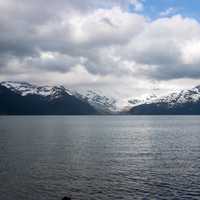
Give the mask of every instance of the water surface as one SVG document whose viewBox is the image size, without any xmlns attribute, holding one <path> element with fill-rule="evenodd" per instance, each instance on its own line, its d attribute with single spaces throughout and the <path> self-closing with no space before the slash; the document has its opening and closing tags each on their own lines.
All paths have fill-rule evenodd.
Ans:
<svg viewBox="0 0 200 200">
<path fill-rule="evenodd" d="M 59 200 L 64 196 L 70 196 L 75 200 L 113 200 L 122 199 L 126 200 L 141 199 L 200 199 L 200 117 L 196 116 L 78 116 L 41 116 L 28 117 L 22 116 L 10 116 L 8 117 L 0 117 L 0 199 L 5 200 Z"/>
</svg>

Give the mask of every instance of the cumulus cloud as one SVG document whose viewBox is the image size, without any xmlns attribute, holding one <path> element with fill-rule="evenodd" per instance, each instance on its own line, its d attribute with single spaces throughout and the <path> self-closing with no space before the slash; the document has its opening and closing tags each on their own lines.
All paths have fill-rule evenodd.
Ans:
<svg viewBox="0 0 200 200">
<path fill-rule="evenodd" d="M 135 85 L 140 82 L 157 81 L 166 81 L 186 78 L 193 79 L 200 79 L 200 55 L 199 51 L 200 45 L 200 25 L 197 20 L 179 15 L 167 17 L 172 11 L 172 8 L 161 14 L 163 17 L 152 20 L 137 12 L 143 10 L 144 1 L 134 0 L 110 0 L 109 2 L 105 0 L 100 1 L 92 0 L 83 1 L 79 0 L 57 0 L 59 1 L 50 0 L 32 1 L 0 0 L 0 24 L 1 28 L 0 41 L 0 78 L 4 80 L 7 79 L 29 79 L 39 83 L 43 80 L 36 78 L 38 74 L 46 75 L 48 82 L 56 82 L 73 85 L 74 79 L 74 85 L 87 86 L 92 82 L 97 81 L 99 85 L 108 84 L 108 79 L 113 82 L 112 87 L 117 86 L 116 80 L 128 80 Z M 79 82 L 75 81 L 74 74 L 79 74 Z M 134 8 L 134 12 L 130 12 L 129 7 L 131 4 Z M 80 74 L 85 77 L 80 79 Z M 131 85 L 128 90 L 132 90 Z"/>
<path fill-rule="evenodd" d="M 177 15 L 170 18 L 166 18 L 158 19 L 154 21 L 147 23 L 146 27 L 140 34 L 133 38 L 126 48 L 122 50 L 124 58 L 126 55 L 128 60 L 135 60 L 136 62 L 147 66 L 143 71 L 149 78 L 160 79 L 171 79 L 187 77 L 190 78 L 200 78 L 199 69 L 198 46 L 200 39 L 200 24 L 196 20 L 188 18 L 184 18 L 179 15 Z"/>
</svg>

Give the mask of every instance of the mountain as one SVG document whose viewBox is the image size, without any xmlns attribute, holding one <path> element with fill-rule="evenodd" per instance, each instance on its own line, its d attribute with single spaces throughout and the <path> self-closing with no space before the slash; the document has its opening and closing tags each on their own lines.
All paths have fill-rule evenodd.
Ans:
<svg viewBox="0 0 200 200">
<path fill-rule="evenodd" d="M 97 93 L 97 92 L 91 90 L 87 90 L 85 94 L 77 93 L 76 92 L 76 96 L 84 101 L 90 102 L 88 103 L 93 106 L 99 113 L 104 114 L 111 114 L 115 113 L 117 108 L 116 107 L 116 100 L 114 98 L 110 97 L 106 97 L 105 95 Z"/>
<path fill-rule="evenodd" d="M 153 94 L 149 96 L 147 95 L 144 96 L 144 97 L 137 99 L 129 99 L 128 102 L 128 106 L 131 107 L 135 107 L 142 104 L 146 104 L 151 103 L 155 100 L 158 99 L 158 98 L 159 97 L 154 94 Z"/>
<path fill-rule="evenodd" d="M 64 93 L 70 95 L 72 95 L 71 91 L 67 89 L 62 86 L 53 86 L 55 87 L 49 86 L 38 86 L 34 85 L 24 82 L 15 82 L 10 81 L 6 82 L 1 82 L 0 85 L 5 87 L 16 93 L 20 94 L 22 96 L 32 95 L 36 95 L 46 97 L 57 98 Z"/>
<path fill-rule="evenodd" d="M 183 90 L 180 92 L 172 93 L 168 95 L 160 97 L 153 95 L 140 99 L 133 99 L 129 100 L 126 106 L 119 112 L 116 107 L 116 100 L 110 97 L 108 97 L 98 92 L 89 90 L 83 93 L 67 89 L 62 86 L 38 86 L 23 82 L 0 82 L 0 114 L 17 115 L 83 115 L 106 114 L 122 114 L 145 115 L 200 115 L 200 86 L 198 86 L 189 90 Z"/>
<path fill-rule="evenodd" d="M 128 113 L 130 114 L 141 115 L 165 115 L 163 114 L 170 115 L 199 115 L 200 113 L 200 86 L 195 87 L 189 90 L 183 90 L 180 92 L 172 93 L 166 96 L 160 97 L 151 97 L 145 100 L 139 101 L 133 101 L 134 105 L 133 106 Z"/>
<path fill-rule="evenodd" d="M 53 87 L 47 86 L 41 86 L 39 87 L 28 83 L 20 82 L 0 82 L 0 114 L 21 115 L 85 115 L 98 114 L 98 111 L 88 102 L 76 97 L 68 90 L 62 86 L 57 86 Z"/>
</svg>

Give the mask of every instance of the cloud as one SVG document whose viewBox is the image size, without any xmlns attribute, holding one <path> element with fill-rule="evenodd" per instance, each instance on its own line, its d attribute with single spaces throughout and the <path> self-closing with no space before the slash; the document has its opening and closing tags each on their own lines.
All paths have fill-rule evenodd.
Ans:
<svg viewBox="0 0 200 200">
<path fill-rule="evenodd" d="M 138 63 L 146 66 L 144 70 L 142 70 L 141 74 L 146 74 L 149 78 L 154 79 L 173 79 L 186 77 L 191 78 L 200 78 L 199 67 L 198 50 L 198 45 L 200 41 L 200 24 L 196 20 L 189 18 L 185 18 L 179 15 L 177 15 L 172 17 L 159 19 L 152 21 L 147 24 L 145 29 L 138 35 L 132 39 L 128 46 L 123 49 L 119 54 L 123 54 L 124 57 L 127 56 L 127 59 L 136 61 Z"/>
<path fill-rule="evenodd" d="M 1 28 L 0 41 L 0 67 L 1 79 L 26 79 L 41 82 L 41 78 L 37 78 L 37 74 L 46 76 L 49 82 L 62 82 L 66 84 L 75 85 L 94 85 L 94 80 L 103 87 L 104 83 L 113 82 L 112 87 L 121 87 L 120 82 L 128 83 L 125 79 L 130 81 L 129 89 L 132 90 L 131 84 L 137 85 L 137 82 L 148 83 L 148 81 L 168 81 L 185 78 L 194 79 L 200 79 L 200 55 L 199 51 L 200 45 L 200 23 L 194 19 L 176 15 L 169 17 L 174 9 L 168 9 L 165 13 L 161 13 L 162 17 L 152 20 L 135 11 L 141 11 L 144 7 L 144 1 L 128 0 L 116 0 L 106 1 L 88 0 L 84 1 L 78 0 L 57 0 L 59 1 L 50 0 L 32 1 L 0 0 L 0 24 Z M 134 7 L 135 12 L 130 12 L 128 9 L 131 3 Z M 75 74 L 79 75 L 80 82 L 75 81 Z M 87 83 L 86 79 L 91 80 Z"/>
<path fill-rule="evenodd" d="M 118 73 L 118 71 L 124 71 L 123 67 L 117 71 L 117 66 L 125 61 L 119 62 L 115 55 L 115 47 L 127 44 L 131 37 L 138 34 L 140 29 L 142 29 L 145 22 L 145 18 L 136 14 L 132 14 L 124 11 L 118 7 L 114 7 L 111 9 L 97 9 L 89 13 L 63 13 L 57 19 L 47 20 L 46 23 L 28 23 L 26 16 L 22 18 L 25 22 L 26 25 L 24 29 L 20 26 L 13 26 L 13 22 L 6 25 L 9 31 L 2 29 L 2 37 L 0 37 L 0 43 L 2 55 L 10 55 L 8 59 L 16 59 L 21 67 L 32 67 L 55 71 L 67 71 L 77 65 L 81 64 L 85 64 L 86 69 L 92 73 L 102 74 L 104 75 L 108 73 Z M 41 55 L 49 54 L 54 56 L 45 58 L 43 58 Z M 8 60 L 7 66 L 10 65 Z M 15 35 L 13 33 L 15 29 Z"/>
</svg>

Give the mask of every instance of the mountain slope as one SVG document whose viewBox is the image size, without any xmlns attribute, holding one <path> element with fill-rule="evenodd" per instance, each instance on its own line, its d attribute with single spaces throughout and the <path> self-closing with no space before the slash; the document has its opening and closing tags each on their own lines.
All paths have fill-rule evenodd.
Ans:
<svg viewBox="0 0 200 200">
<path fill-rule="evenodd" d="M 98 114 L 95 108 L 91 106 L 88 102 L 83 101 L 72 95 L 68 90 L 61 86 L 57 87 L 48 87 L 50 86 L 38 87 L 27 83 L 9 82 L 2 82 L 0 85 L 0 114 L 21 115 L 85 115 Z"/>
<path fill-rule="evenodd" d="M 172 94 L 163 97 L 157 98 L 153 98 L 138 104 L 137 104 L 130 109 L 129 113 L 132 114 L 143 114 L 147 114 L 151 115 L 155 114 L 157 115 L 166 114 L 171 115 L 169 114 L 176 115 L 199 115 L 200 113 L 200 86 L 195 87 L 189 90 L 184 90 L 180 92 L 174 93 L 170 93 Z"/>
<path fill-rule="evenodd" d="M 85 94 L 77 93 L 76 92 L 76 96 L 84 101 L 86 101 L 102 114 L 111 114 L 116 112 L 116 100 L 114 98 L 108 97 L 105 96 L 94 91 L 88 90 Z"/>
</svg>

